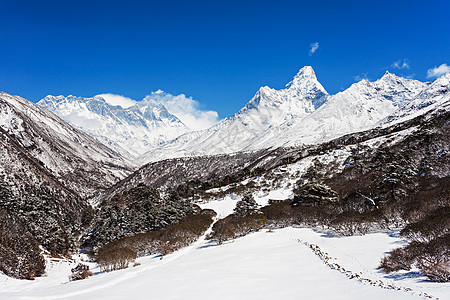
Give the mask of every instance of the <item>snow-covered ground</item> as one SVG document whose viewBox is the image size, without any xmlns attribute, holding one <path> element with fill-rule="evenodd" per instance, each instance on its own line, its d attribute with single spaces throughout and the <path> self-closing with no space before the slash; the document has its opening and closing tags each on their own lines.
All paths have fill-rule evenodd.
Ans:
<svg viewBox="0 0 450 300">
<path fill-rule="evenodd" d="M 49 267 L 47 276 L 31 281 L 16 280 L 0 274 L 0 299 L 182 299 L 378 299 L 425 299 L 427 295 L 441 299 L 450 299 L 450 284 L 430 283 L 416 272 L 388 275 L 377 269 L 380 259 L 386 252 L 405 243 L 394 234 L 381 233 L 350 237 L 331 237 L 324 233 L 304 228 L 285 228 L 271 232 L 264 230 L 221 245 L 205 240 L 204 236 L 192 245 L 162 258 L 156 255 L 138 258 L 139 266 L 104 274 L 98 273 L 98 269 L 91 263 L 91 270 L 96 274 L 87 280 L 68 282 L 68 276 L 71 268 L 76 266 L 76 262 L 53 262 Z M 231 213 L 238 198 L 230 195 L 223 199 L 209 202 L 200 206 L 215 209 L 221 217 Z M 352 279 L 341 271 L 329 267 L 305 243 L 316 245 L 343 269 L 359 276 Z M 288 196 L 286 190 L 279 190 L 256 198 L 261 204 L 268 199 Z"/>
</svg>

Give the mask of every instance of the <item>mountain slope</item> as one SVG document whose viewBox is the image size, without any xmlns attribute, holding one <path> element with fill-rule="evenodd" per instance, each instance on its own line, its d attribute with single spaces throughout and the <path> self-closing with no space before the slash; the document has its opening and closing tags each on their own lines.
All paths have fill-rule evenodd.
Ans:
<svg viewBox="0 0 450 300">
<path fill-rule="evenodd" d="M 96 96 L 91 98 L 87 98 L 71 96 L 51 96 L 49 95 L 38 102 L 39 105 L 53 112 L 66 121 L 78 128 L 88 133 L 97 139 L 131 160 L 147 151 L 160 145 L 169 140 L 173 139 L 189 130 L 178 118 L 168 112 L 168 111 L 163 105 L 149 101 L 145 99 L 129 107 L 125 108 L 108 104 L 102 96 Z"/>
<path fill-rule="evenodd" d="M 4 92 L 0 92 L 0 127 L 20 145 L 28 155 L 32 157 L 56 178 L 61 183 L 82 197 L 88 197 L 106 188 L 127 175 L 131 172 L 131 165 L 120 155 L 92 138 L 88 135 L 74 128 L 53 114 L 39 106 L 23 98 L 10 95 Z M 18 162 L 11 160 L 0 167 L 5 168 Z"/>
<path fill-rule="evenodd" d="M 1 255 L 0 266 L 0 271 L 12 277 L 31 279 L 44 273 L 45 265 L 39 246 L 52 254 L 67 255 L 76 248 L 76 239 L 86 225 L 91 213 L 91 207 L 76 194 L 62 185 L 37 159 L 30 155 L 30 149 L 23 145 L 13 136 L 0 127 L 0 251 Z M 3 106 L 1 111 L 5 112 Z M 14 124 L 21 126 L 25 124 Z"/>
<path fill-rule="evenodd" d="M 317 143 L 332 139 L 345 134 L 371 128 L 379 121 L 392 113 L 401 106 L 410 101 L 427 86 L 427 83 L 401 78 L 387 72 L 382 78 L 374 82 L 363 80 L 354 84 L 346 90 L 335 95 L 329 95 L 318 81 L 312 68 L 307 66 L 301 69 L 291 82 L 283 90 L 276 90 L 263 86 L 242 110 L 231 117 L 208 129 L 185 134 L 166 144 L 143 155 L 139 160 L 141 164 L 166 158 L 208 154 L 230 153 L 240 151 L 262 149 L 272 147 L 288 146 Z"/>
</svg>

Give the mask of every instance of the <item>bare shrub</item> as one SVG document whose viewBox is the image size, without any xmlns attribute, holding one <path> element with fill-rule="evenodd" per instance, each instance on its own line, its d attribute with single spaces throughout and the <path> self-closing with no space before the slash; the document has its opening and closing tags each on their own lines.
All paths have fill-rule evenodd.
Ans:
<svg viewBox="0 0 450 300">
<path fill-rule="evenodd" d="M 380 267 L 387 273 L 389 273 L 401 270 L 410 270 L 413 262 L 413 258 L 408 251 L 404 248 L 397 248 L 392 250 L 389 255 L 384 257 L 381 262 Z"/>
<path fill-rule="evenodd" d="M 258 213 L 248 215 L 244 216 L 240 216 L 233 214 L 230 215 L 225 218 L 218 221 L 214 224 L 211 234 L 208 237 L 208 239 L 215 240 L 220 244 L 228 240 L 249 234 L 250 233 L 256 231 L 261 230 L 268 221 L 266 217 L 262 214 Z"/>
<path fill-rule="evenodd" d="M 411 240 L 421 242 L 428 242 L 440 236 L 445 234 L 450 233 L 450 207 L 443 207 L 435 210 L 428 214 L 418 222 L 408 224 L 401 232 L 401 235 Z"/>
<path fill-rule="evenodd" d="M 79 263 L 75 268 L 71 269 L 72 274 L 69 277 L 70 281 L 74 281 L 81 280 L 88 278 L 88 277 L 93 275 L 94 274 L 90 271 L 89 270 L 89 266 Z"/>
<path fill-rule="evenodd" d="M 100 266 L 102 271 L 107 272 L 127 268 L 129 264 L 134 262 L 137 256 L 136 252 L 131 249 L 126 247 L 116 248 L 103 247 L 97 255 L 97 261 Z"/>
<path fill-rule="evenodd" d="M 127 248 L 133 250 L 137 256 L 141 256 L 159 253 L 162 255 L 166 255 L 183 247 L 188 245 L 193 242 L 202 234 L 207 230 L 213 221 L 213 217 L 217 214 L 213 210 L 205 209 L 206 210 L 201 210 L 194 214 L 185 217 L 177 223 L 172 224 L 164 228 L 152 231 L 137 234 L 133 236 L 122 238 L 107 244 L 99 250 L 98 254 L 106 253 L 110 250 L 115 250 L 123 248 Z M 97 257 L 97 262 L 100 264 Z"/>
<path fill-rule="evenodd" d="M 380 266 L 382 269 L 388 273 L 403 270 L 409 270 L 414 266 L 418 267 L 422 272 L 426 276 L 432 281 L 441 282 L 448 282 L 450 279 L 450 233 L 428 242 L 411 242 L 407 247 L 394 249 L 390 254 L 382 259 Z"/>
</svg>

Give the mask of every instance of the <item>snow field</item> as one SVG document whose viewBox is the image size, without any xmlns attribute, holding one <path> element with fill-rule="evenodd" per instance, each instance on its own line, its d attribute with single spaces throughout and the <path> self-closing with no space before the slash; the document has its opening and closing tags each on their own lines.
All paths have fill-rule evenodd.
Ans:
<svg viewBox="0 0 450 300">
<path fill-rule="evenodd" d="M 325 233 L 306 228 L 295 228 L 291 227 L 272 231 L 263 230 L 218 246 L 214 243 L 205 239 L 207 232 L 193 244 L 161 259 L 156 255 L 138 258 L 139 266 L 109 273 L 100 273 L 95 264 L 89 263 L 95 275 L 86 280 L 71 282 L 67 282 L 70 271 L 78 262 L 54 262 L 49 264 L 47 277 L 38 278 L 34 281 L 15 280 L 0 274 L 0 299 L 194 299 L 378 299 L 427 299 L 426 294 L 441 299 L 450 299 L 450 284 L 440 284 L 427 282 L 425 278 L 414 272 L 403 274 L 387 275 L 377 269 L 381 257 L 388 251 L 405 243 L 394 234 L 379 233 L 350 237 L 333 237 Z M 357 279 L 351 279 L 343 273 L 328 267 L 304 242 L 317 245 L 332 258 L 332 262 L 364 278 L 401 288 L 401 290 L 382 288 Z M 220 218 L 230 214 L 240 197 L 229 195 L 223 199 L 201 204 L 202 208 L 211 208 L 216 210 Z M 280 198 L 288 196 L 288 189 L 281 189 L 255 198 L 260 204 L 271 198 Z"/>
</svg>

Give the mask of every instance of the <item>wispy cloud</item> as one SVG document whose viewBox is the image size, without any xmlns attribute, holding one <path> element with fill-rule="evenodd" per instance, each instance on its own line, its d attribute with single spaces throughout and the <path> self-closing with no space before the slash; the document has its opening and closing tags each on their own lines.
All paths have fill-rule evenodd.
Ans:
<svg viewBox="0 0 450 300">
<path fill-rule="evenodd" d="M 317 42 L 313 42 L 315 43 L 311 43 L 310 46 L 309 54 L 310 56 L 316 52 L 319 47 L 319 43 Z"/>
<path fill-rule="evenodd" d="M 136 104 L 136 101 L 130 98 L 120 95 L 109 93 L 105 93 L 103 94 L 95 95 L 101 97 L 109 104 L 115 106 L 120 106 L 123 108 L 127 108 L 132 106 Z"/>
<path fill-rule="evenodd" d="M 450 66 L 449 66 L 445 63 L 437 67 L 432 68 L 427 71 L 427 78 L 433 78 L 438 77 L 447 73 L 450 72 Z"/>
<path fill-rule="evenodd" d="M 146 100 L 155 103 L 159 103 L 165 106 L 169 112 L 179 118 L 185 125 L 194 130 L 198 130 L 207 128 L 213 125 L 219 121 L 218 113 L 216 111 L 208 110 L 202 110 L 199 102 L 195 100 L 191 97 L 187 97 L 183 94 L 175 96 L 159 90 L 145 97 L 144 100 Z"/>
<path fill-rule="evenodd" d="M 368 77 L 368 73 L 364 73 L 357 75 L 353 77 L 355 81 L 360 81 L 364 79 L 368 80 L 369 79 Z"/>
<path fill-rule="evenodd" d="M 405 59 L 401 60 L 399 60 L 394 62 L 391 66 L 392 68 L 399 69 L 410 69 L 410 67 L 409 62 Z"/>
</svg>

